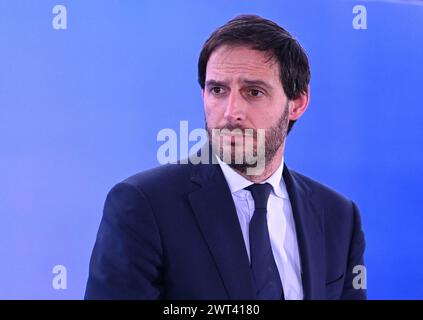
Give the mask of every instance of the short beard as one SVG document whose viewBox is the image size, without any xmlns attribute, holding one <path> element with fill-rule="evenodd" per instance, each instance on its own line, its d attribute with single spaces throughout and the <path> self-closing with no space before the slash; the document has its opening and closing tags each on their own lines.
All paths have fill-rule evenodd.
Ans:
<svg viewBox="0 0 423 320">
<path fill-rule="evenodd" d="M 289 122 L 289 112 L 288 101 L 284 108 L 283 112 L 281 116 L 276 123 L 276 124 L 267 129 L 265 133 L 265 151 L 264 153 L 265 159 L 264 158 L 265 168 L 272 162 L 277 152 L 284 142 L 287 135 L 288 126 Z M 255 167 L 256 163 L 251 164 L 246 162 L 244 157 L 244 161 L 241 163 L 236 163 L 235 158 L 235 151 L 233 147 L 231 150 L 231 159 L 230 163 L 227 163 L 230 167 L 239 172 L 245 175 L 247 174 L 247 169 Z M 209 139 L 209 144 L 212 144 L 212 129 L 219 129 L 221 130 L 226 129 L 231 130 L 238 129 L 242 130 L 247 129 L 236 126 L 228 125 L 221 128 L 210 128 L 206 122 L 206 128 L 208 133 Z M 219 150 L 214 150 L 219 153 L 218 155 L 220 159 L 222 159 L 221 154 L 223 154 L 223 146 L 221 145 Z M 254 155 L 257 156 L 257 149 L 255 145 L 254 150 Z M 254 136 L 257 137 L 257 132 L 258 131 L 254 130 Z"/>
</svg>

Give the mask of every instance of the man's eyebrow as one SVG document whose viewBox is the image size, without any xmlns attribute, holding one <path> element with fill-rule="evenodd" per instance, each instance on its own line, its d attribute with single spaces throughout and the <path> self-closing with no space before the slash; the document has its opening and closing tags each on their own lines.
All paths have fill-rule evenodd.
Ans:
<svg viewBox="0 0 423 320">
<path fill-rule="evenodd" d="M 220 81 L 212 79 L 206 81 L 206 87 L 213 86 L 228 86 L 228 81 Z"/>
<path fill-rule="evenodd" d="M 258 79 L 241 79 L 239 82 L 242 84 L 250 86 L 255 86 L 262 87 L 270 91 L 273 90 L 273 86 L 262 80 Z M 213 80 L 215 79 L 210 79 L 206 81 L 206 87 L 215 86 L 221 86 L 225 87 L 229 86 L 229 81 L 223 80 L 224 81 Z"/>
<path fill-rule="evenodd" d="M 247 85 L 252 86 L 256 86 L 263 87 L 269 90 L 272 90 L 273 88 L 273 86 L 262 80 L 256 79 L 242 79 L 240 82 Z"/>
</svg>

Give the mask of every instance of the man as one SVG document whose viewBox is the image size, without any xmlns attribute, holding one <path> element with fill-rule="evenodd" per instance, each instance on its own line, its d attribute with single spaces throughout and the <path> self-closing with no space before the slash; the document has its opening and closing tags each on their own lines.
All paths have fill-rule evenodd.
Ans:
<svg viewBox="0 0 423 320">
<path fill-rule="evenodd" d="M 209 143 L 201 152 L 210 152 L 209 163 L 170 164 L 137 174 L 116 185 L 107 196 L 104 212 L 90 264 L 90 269 L 85 298 L 90 299 L 366 299 L 366 290 L 355 281 L 357 266 L 363 268 L 363 256 L 365 245 L 358 209 L 353 202 L 324 186 L 288 168 L 284 162 L 285 140 L 294 123 L 305 111 L 309 102 L 310 73 L 307 56 L 297 41 L 285 30 L 273 22 L 257 16 L 244 15 L 235 18 L 216 30 L 203 46 L 198 65 L 199 81 L 203 95 Z M 251 174 L 252 164 L 248 162 L 246 149 L 241 162 L 234 161 L 240 151 L 235 146 L 246 146 L 248 128 L 253 134 L 253 151 L 249 156 L 257 155 L 256 160 L 264 159 L 264 168 Z M 264 131 L 264 153 L 260 154 L 259 135 Z M 229 150 L 229 158 L 222 155 Z"/>
</svg>

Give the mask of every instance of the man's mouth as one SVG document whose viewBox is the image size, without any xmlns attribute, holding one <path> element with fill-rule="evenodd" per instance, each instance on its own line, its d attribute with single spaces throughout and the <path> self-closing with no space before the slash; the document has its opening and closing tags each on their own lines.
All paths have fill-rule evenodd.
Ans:
<svg viewBox="0 0 423 320">
<path fill-rule="evenodd" d="M 219 135 L 223 136 L 240 137 L 254 137 L 254 130 L 252 129 L 236 129 L 232 130 L 222 129 L 218 129 L 220 130 Z"/>
</svg>

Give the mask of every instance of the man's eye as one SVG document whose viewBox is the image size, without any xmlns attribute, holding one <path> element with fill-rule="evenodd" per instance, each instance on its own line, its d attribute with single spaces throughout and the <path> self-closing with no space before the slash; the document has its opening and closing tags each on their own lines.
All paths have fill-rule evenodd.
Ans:
<svg viewBox="0 0 423 320">
<path fill-rule="evenodd" d="M 222 87 L 213 87 L 211 90 L 213 94 L 220 94 L 224 93 L 224 91 Z"/>
<path fill-rule="evenodd" d="M 252 89 L 250 90 L 249 91 L 249 95 L 250 95 L 254 97 L 259 97 L 263 95 L 263 92 L 257 89 Z"/>
</svg>

